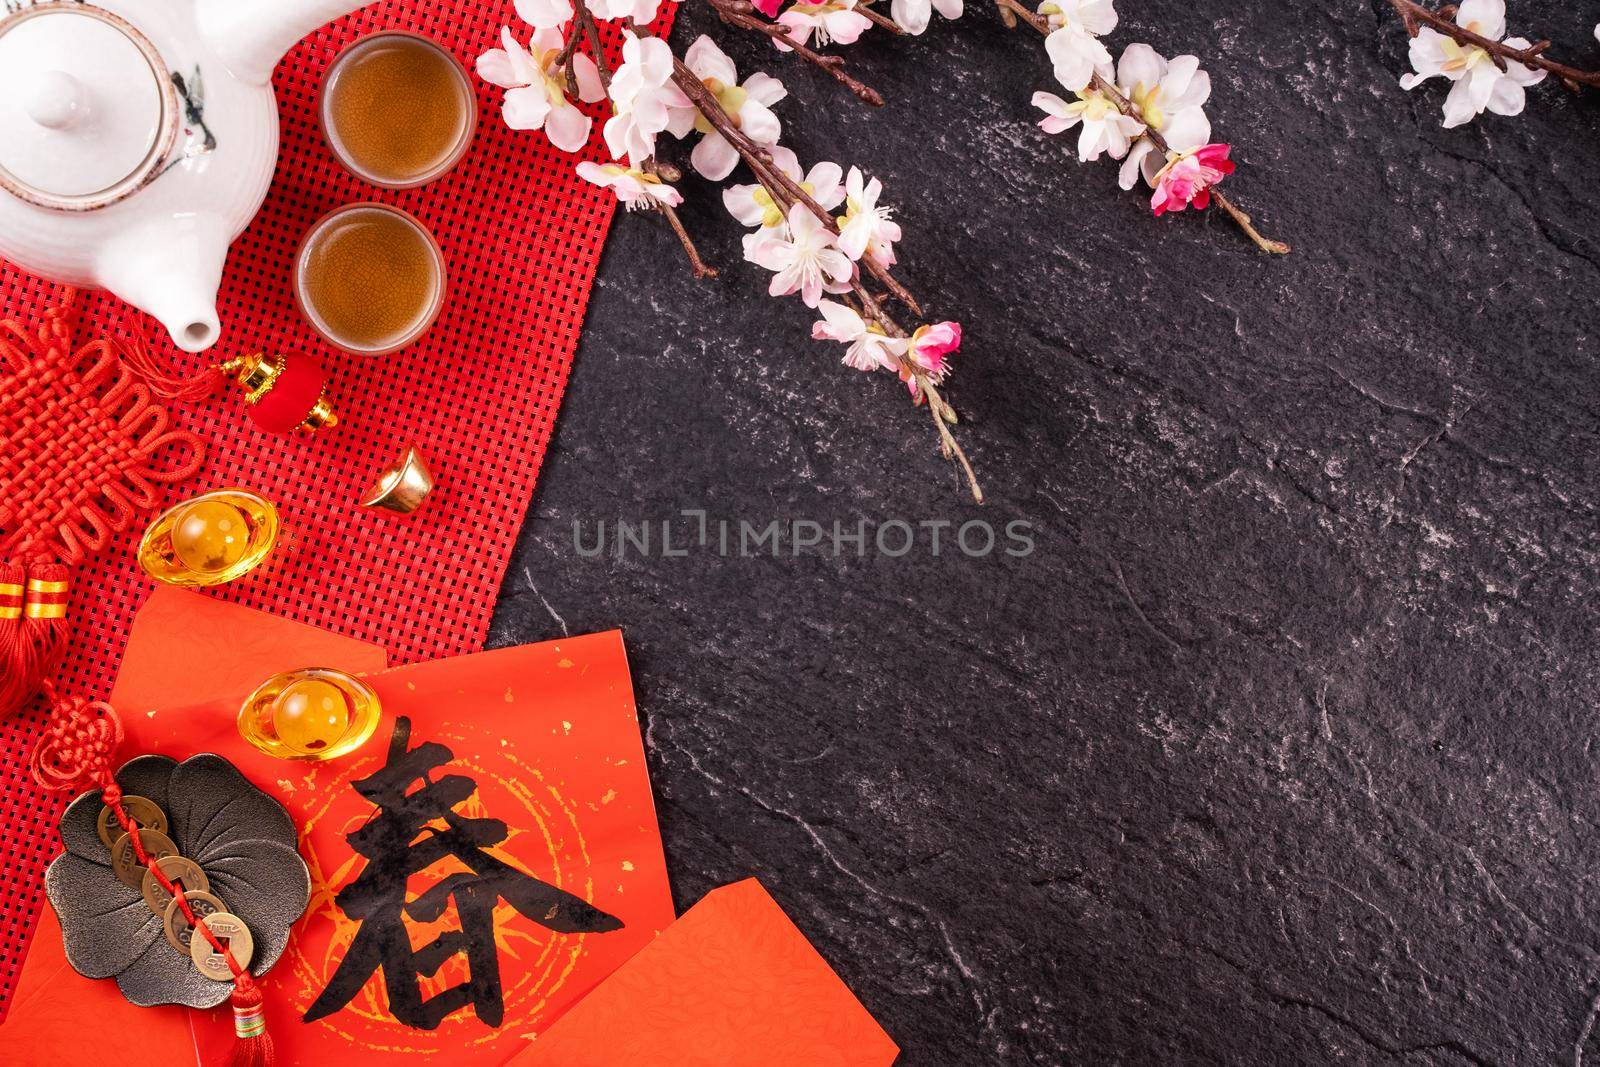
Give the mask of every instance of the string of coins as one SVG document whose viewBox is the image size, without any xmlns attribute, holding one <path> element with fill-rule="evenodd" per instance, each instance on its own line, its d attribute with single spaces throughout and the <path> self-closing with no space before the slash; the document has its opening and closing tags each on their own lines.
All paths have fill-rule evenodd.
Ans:
<svg viewBox="0 0 1600 1067">
<path fill-rule="evenodd" d="M 236 968 L 247 968 L 253 955 L 253 940 L 245 924 L 227 910 L 223 902 L 210 891 L 210 882 L 198 864 L 180 854 L 166 831 L 170 825 L 164 811 L 150 799 L 136 795 L 120 795 L 120 809 L 127 821 L 118 818 L 118 807 L 102 806 L 97 819 L 98 835 L 111 851 L 112 871 L 119 881 L 140 893 L 151 912 L 162 919 L 165 938 L 175 951 L 188 956 L 203 976 L 219 982 L 233 981 Z M 192 936 L 199 922 L 212 937 L 197 939 Z M 226 953 L 215 947 L 215 941 L 226 939 Z"/>
<path fill-rule="evenodd" d="M 209 980 L 234 983 L 231 999 L 238 1041 L 229 1060 L 229 1067 L 270 1067 L 275 1058 L 263 1011 L 264 997 L 247 968 L 254 951 L 253 939 L 244 921 L 222 909 L 222 902 L 211 893 L 201 868 L 180 855 L 165 831 L 169 824 L 166 813 L 148 798 L 126 795 L 110 770 L 111 760 L 125 736 L 120 717 L 108 703 L 75 697 L 62 699 L 48 680 L 41 690 L 54 709 L 43 736 L 31 755 L 31 769 L 40 786 L 51 791 L 98 786 L 104 807 L 97 819 L 97 833 L 111 851 L 113 873 L 128 886 L 141 892 L 153 912 L 161 900 L 156 887 L 168 896 L 160 911 L 169 940 L 181 941 L 175 924 L 179 915 L 187 925 L 190 962 Z M 207 884 L 192 903 L 189 881 Z M 113 819 L 122 833 L 114 834 L 110 823 Z"/>
</svg>

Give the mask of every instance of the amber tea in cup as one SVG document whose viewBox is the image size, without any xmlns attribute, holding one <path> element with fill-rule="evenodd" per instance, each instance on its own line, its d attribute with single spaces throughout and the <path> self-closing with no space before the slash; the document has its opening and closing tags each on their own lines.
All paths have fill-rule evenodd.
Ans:
<svg viewBox="0 0 1600 1067">
<path fill-rule="evenodd" d="M 330 344 L 357 355 L 384 355 L 406 347 L 425 333 L 437 317 L 444 300 L 446 285 L 445 260 L 434 237 L 416 218 L 403 211 L 371 202 L 339 208 L 316 223 L 304 238 L 296 263 L 295 296 L 310 325 Z"/>
<path fill-rule="evenodd" d="M 413 34 L 390 30 L 351 43 L 333 62 L 325 79 L 319 104 L 323 131 L 333 153 L 348 170 L 372 184 L 387 188 L 410 188 L 435 180 L 453 168 L 465 153 L 476 127 L 477 105 L 471 82 L 458 60 L 437 43 Z"/>
</svg>

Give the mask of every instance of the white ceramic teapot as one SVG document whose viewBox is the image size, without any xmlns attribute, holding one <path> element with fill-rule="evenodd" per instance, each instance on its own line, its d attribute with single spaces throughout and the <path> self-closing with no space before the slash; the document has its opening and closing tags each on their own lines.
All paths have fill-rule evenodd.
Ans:
<svg viewBox="0 0 1600 1067">
<path fill-rule="evenodd" d="M 182 350 L 203 351 L 220 338 L 216 299 L 227 248 L 257 213 L 269 187 L 278 153 L 279 124 L 271 74 L 282 55 L 301 38 L 371 0 L 30 0 L 0 0 L 0 256 L 46 278 L 82 287 L 103 287 L 159 319 Z"/>
</svg>

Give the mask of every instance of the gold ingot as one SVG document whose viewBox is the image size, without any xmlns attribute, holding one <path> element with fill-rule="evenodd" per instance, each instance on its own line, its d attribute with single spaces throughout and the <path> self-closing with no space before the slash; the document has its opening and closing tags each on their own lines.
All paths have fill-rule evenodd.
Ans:
<svg viewBox="0 0 1600 1067">
<path fill-rule="evenodd" d="M 226 584 L 247 575 L 265 562 L 280 538 L 280 525 L 275 506 L 260 496 L 245 489 L 229 488 L 197 496 L 165 511 L 150 524 L 139 545 L 138 558 L 143 571 L 158 582 L 183 587 L 208 587 Z"/>
<path fill-rule="evenodd" d="M 306 668 L 272 676 L 245 699 L 238 715 L 237 727 L 241 735 L 257 749 L 273 757 L 288 760 L 325 761 L 347 755 L 365 743 L 375 732 L 381 713 L 381 699 L 369 685 L 347 672 L 326 668 Z"/>
<path fill-rule="evenodd" d="M 411 515 L 422 506 L 435 487 L 435 479 L 425 459 L 415 444 L 408 446 L 405 453 L 397 463 L 381 472 L 361 501 L 363 507 L 402 515 Z"/>
</svg>

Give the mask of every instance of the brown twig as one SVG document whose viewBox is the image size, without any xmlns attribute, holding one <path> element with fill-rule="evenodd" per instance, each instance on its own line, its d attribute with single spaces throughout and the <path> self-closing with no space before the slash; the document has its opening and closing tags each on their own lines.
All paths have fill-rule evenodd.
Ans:
<svg viewBox="0 0 1600 1067">
<path fill-rule="evenodd" d="M 671 205 L 662 203 L 654 206 L 655 210 L 664 217 L 679 240 L 689 260 L 693 274 L 698 279 L 708 279 L 717 277 L 719 273 L 717 269 L 706 264 L 676 211 Z M 682 175 L 675 167 L 652 159 L 645 161 L 642 169 L 648 173 L 674 182 Z"/>
<path fill-rule="evenodd" d="M 836 221 L 798 184 L 781 171 L 767 149 L 746 137 L 716 98 L 685 64 L 674 57 L 674 81 L 710 125 L 728 140 L 784 215 L 796 204 L 805 205 L 835 236 L 839 233 Z M 983 493 L 972 466 L 950 429 L 959 422 L 954 410 L 943 398 L 929 375 L 903 355 L 897 358 L 903 373 L 916 382 L 921 396 L 927 400 L 945 458 L 960 464 L 975 502 L 983 502 Z M 852 268 L 851 286 L 864 314 L 890 336 L 901 340 L 910 337 L 864 284 L 859 263 Z M 900 300 L 921 317 L 921 308 L 900 283 L 865 257 L 861 262 Z"/>
<path fill-rule="evenodd" d="M 879 92 L 844 71 L 845 61 L 842 57 L 819 53 L 804 44 L 790 39 L 788 29 L 781 24 L 758 17 L 757 9 L 747 0 L 706 0 L 722 21 L 730 25 L 758 33 L 777 41 L 806 61 L 825 71 L 860 100 L 872 106 L 881 107 L 885 101 Z"/>
<path fill-rule="evenodd" d="M 1090 86 L 1109 100 L 1123 113 L 1139 121 L 1145 128 L 1142 136 L 1149 139 L 1162 154 L 1169 157 L 1175 154 L 1161 133 L 1147 123 L 1138 104 L 1126 96 L 1113 84 L 1096 72 L 1091 75 Z M 1288 254 L 1292 249 L 1288 244 L 1264 237 L 1254 226 L 1249 216 L 1213 187 L 1212 194 L 1213 198 L 1260 250 L 1275 254 Z M 1008 11 L 1016 18 L 1046 37 L 1052 32 L 1046 19 L 1025 7 L 1017 0 L 996 0 L 997 5 L 1003 13 Z"/>
<path fill-rule="evenodd" d="M 1217 188 L 1213 187 L 1211 191 L 1212 198 L 1257 245 L 1265 251 L 1276 254 L 1288 254 L 1292 251 L 1291 246 L 1286 243 L 1266 238 L 1254 226 L 1250 216 L 1234 204 Z"/>
<path fill-rule="evenodd" d="M 582 33 L 575 27 L 569 34 L 556 60 L 556 66 L 563 71 L 567 94 L 575 99 L 581 96 L 573 61 Z"/>
<path fill-rule="evenodd" d="M 665 204 L 657 205 L 656 210 L 665 217 L 669 225 L 682 244 L 690 263 L 693 274 L 698 279 L 716 278 L 720 272 L 704 262 L 691 238 L 674 208 Z"/>
<path fill-rule="evenodd" d="M 1456 24 L 1453 18 L 1454 9 L 1449 7 L 1431 10 L 1412 0 L 1389 0 L 1400 16 L 1409 36 L 1415 37 L 1424 24 L 1461 44 L 1475 46 L 1485 51 L 1501 72 L 1506 71 L 1508 61 L 1547 71 L 1572 88 L 1583 86 L 1600 89 L 1600 71 L 1586 71 L 1548 59 L 1543 53 L 1551 46 L 1550 40 L 1542 40 L 1524 48 L 1517 48 L 1500 41 L 1496 41 Z"/>
<path fill-rule="evenodd" d="M 879 27 L 897 35 L 905 35 L 906 30 L 890 17 L 881 14 L 871 6 L 871 0 L 862 0 L 853 10 L 862 15 Z"/>
<path fill-rule="evenodd" d="M 612 73 L 601 42 L 595 19 L 584 0 L 574 0 L 575 21 L 587 43 L 598 72 L 602 86 L 609 96 Z M 573 33 L 574 41 L 579 34 Z M 569 84 L 572 76 L 569 69 Z"/>
</svg>

